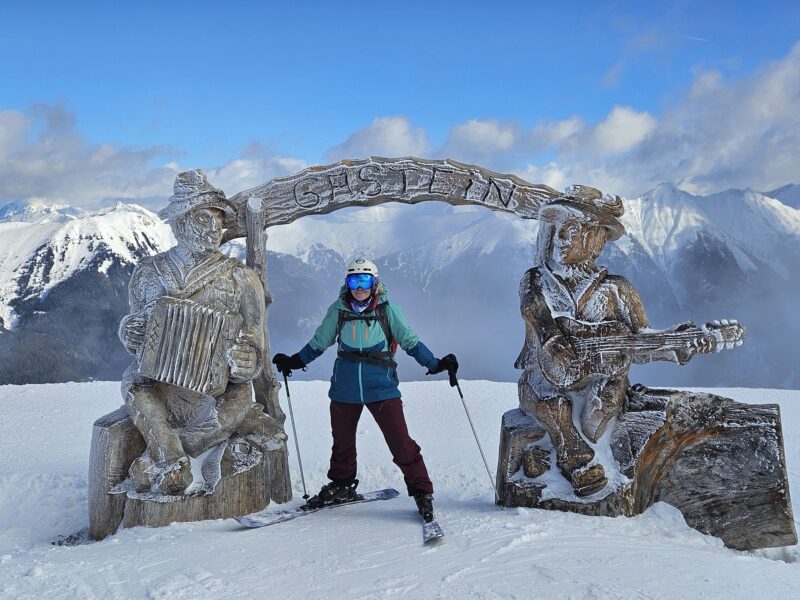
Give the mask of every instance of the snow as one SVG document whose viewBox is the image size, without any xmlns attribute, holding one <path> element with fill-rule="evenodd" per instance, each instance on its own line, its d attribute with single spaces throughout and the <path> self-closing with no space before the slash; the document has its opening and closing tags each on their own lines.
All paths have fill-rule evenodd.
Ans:
<svg viewBox="0 0 800 600">
<path fill-rule="evenodd" d="M 123 530 L 102 542 L 70 547 L 52 546 L 49 541 L 87 526 L 87 475 L 92 421 L 120 406 L 118 382 L 0 387 L 0 452 L 0 597 L 7 598 L 464 598 L 696 598 L 796 598 L 800 587 L 800 552 L 797 547 L 751 552 L 726 550 L 720 541 L 688 528 L 678 510 L 662 503 L 636 518 L 597 518 L 531 509 L 496 508 L 483 464 L 456 391 L 444 381 L 405 383 L 401 385 L 410 431 L 421 446 L 434 482 L 437 516 L 448 537 L 435 547 L 422 547 L 420 524 L 411 500 L 404 496 L 394 500 L 337 509 L 264 529 L 240 530 L 232 519 Z M 330 442 L 325 381 L 291 382 L 292 400 L 309 492 L 324 483 Z M 491 468 L 495 469 L 501 414 L 516 406 L 516 384 L 466 380 L 460 383 Z M 751 403 L 780 403 L 791 487 L 798 497 L 800 449 L 800 390 L 717 389 L 707 391 Z M 393 486 L 405 494 L 402 480 L 371 417 L 365 412 L 358 431 L 361 488 L 367 490 Z M 294 499 L 288 506 L 298 505 L 303 493 L 291 439 Z"/>
<path fill-rule="evenodd" d="M 12 202 L 0 207 L 0 222 L 6 221 L 53 222 L 64 222 L 78 217 L 85 214 L 83 210 L 69 206 L 68 204 L 52 203 L 42 199 L 34 197 L 26 200 Z"/>
<path fill-rule="evenodd" d="M 621 219 L 630 238 L 636 239 L 664 272 L 669 273 L 672 267 L 671 259 L 676 252 L 695 239 L 700 232 L 709 234 L 724 242 L 733 252 L 737 261 L 745 272 L 759 268 L 754 259 L 773 266 L 781 274 L 788 272 L 780 257 L 787 255 L 786 248 L 797 247 L 800 242 L 800 211 L 763 194 L 749 190 L 731 189 L 704 197 L 692 195 L 670 184 L 662 184 L 642 196 L 625 201 L 626 212 Z"/>
<path fill-rule="evenodd" d="M 791 207 L 800 209 L 800 185 L 796 184 L 788 184 L 777 189 L 765 193 L 765 195 L 779 200 L 784 204 Z"/>
<path fill-rule="evenodd" d="M 175 242 L 169 226 L 161 221 L 155 214 L 138 205 L 118 203 L 115 207 L 61 222 L 44 219 L 32 222 L 14 221 L 0 223 L 0 319 L 13 328 L 15 317 L 11 304 L 17 297 L 44 296 L 51 289 L 91 263 L 100 251 L 111 254 L 96 265 L 98 270 L 105 275 L 114 261 L 130 264 L 136 263 L 141 253 L 153 254 L 171 247 Z M 24 290 L 19 289 L 20 280 L 30 275 Z"/>
</svg>

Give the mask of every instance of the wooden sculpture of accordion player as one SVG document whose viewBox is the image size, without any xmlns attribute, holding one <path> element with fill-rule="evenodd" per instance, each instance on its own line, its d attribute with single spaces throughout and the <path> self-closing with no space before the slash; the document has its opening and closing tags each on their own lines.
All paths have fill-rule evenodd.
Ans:
<svg viewBox="0 0 800 600">
<path fill-rule="evenodd" d="M 168 251 L 141 260 L 130 281 L 130 313 L 121 320 L 119 337 L 135 358 L 123 376 L 122 393 L 130 416 L 146 441 L 147 451 L 134 462 L 129 472 L 135 490 L 180 494 L 192 483 L 190 459 L 229 438 L 241 427 L 253 405 L 251 381 L 262 371 L 265 347 L 263 286 L 255 271 L 218 251 L 224 229 L 234 214 L 223 193 L 210 185 L 200 170 L 179 174 L 169 205 L 158 214 L 170 223 L 178 243 Z"/>
</svg>

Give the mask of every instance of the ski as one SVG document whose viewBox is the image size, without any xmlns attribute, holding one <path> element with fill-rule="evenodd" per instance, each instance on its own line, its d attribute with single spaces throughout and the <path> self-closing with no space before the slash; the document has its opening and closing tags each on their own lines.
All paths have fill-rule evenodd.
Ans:
<svg viewBox="0 0 800 600">
<path fill-rule="evenodd" d="M 445 534 L 444 534 L 443 530 L 437 521 L 435 520 L 429 522 L 423 522 L 423 541 L 425 545 L 436 540 L 443 538 Z"/>
<path fill-rule="evenodd" d="M 263 527 L 295 519 L 295 518 L 314 513 L 343 506 L 381 500 L 388 500 L 399 496 L 399 492 L 391 488 L 359 494 L 354 500 L 333 504 L 319 508 L 311 509 L 302 506 L 297 508 L 270 512 L 259 512 L 239 517 L 235 517 L 236 521 L 246 528 L 256 528 Z"/>
</svg>

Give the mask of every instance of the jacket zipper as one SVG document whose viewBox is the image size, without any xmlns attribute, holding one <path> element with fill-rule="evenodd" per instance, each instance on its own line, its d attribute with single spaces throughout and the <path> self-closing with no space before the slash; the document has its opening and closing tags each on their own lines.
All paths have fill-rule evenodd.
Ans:
<svg viewBox="0 0 800 600">
<path fill-rule="evenodd" d="M 362 369 L 362 364 L 359 360 L 358 365 L 359 388 L 361 403 L 365 404 L 364 396 L 363 392 Z M 359 340 L 359 350 L 363 352 L 363 341 L 361 340 L 361 336 L 358 336 Z M 363 323 L 362 321 L 358 323 Z M 355 328 L 354 333 L 355 335 Z"/>
</svg>

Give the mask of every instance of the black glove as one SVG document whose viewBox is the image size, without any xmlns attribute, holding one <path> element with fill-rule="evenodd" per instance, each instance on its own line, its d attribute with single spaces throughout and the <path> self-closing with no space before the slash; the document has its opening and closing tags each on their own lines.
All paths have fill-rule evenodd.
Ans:
<svg viewBox="0 0 800 600">
<path fill-rule="evenodd" d="M 438 359 L 438 363 L 436 368 L 427 372 L 426 375 L 436 374 L 446 370 L 450 378 L 451 387 L 456 385 L 456 375 L 459 365 L 456 356 L 453 354 L 448 354 Z"/>
<path fill-rule="evenodd" d="M 281 353 L 277 353 L 272 359 L 272 363 L 276 365 L 278 371 L 286 377 L 292 376 L 292 370 L 305 369 L 306 366 L 300 358 L 298 353 L 293 354 L 291 357 Z"/>
</svg>

